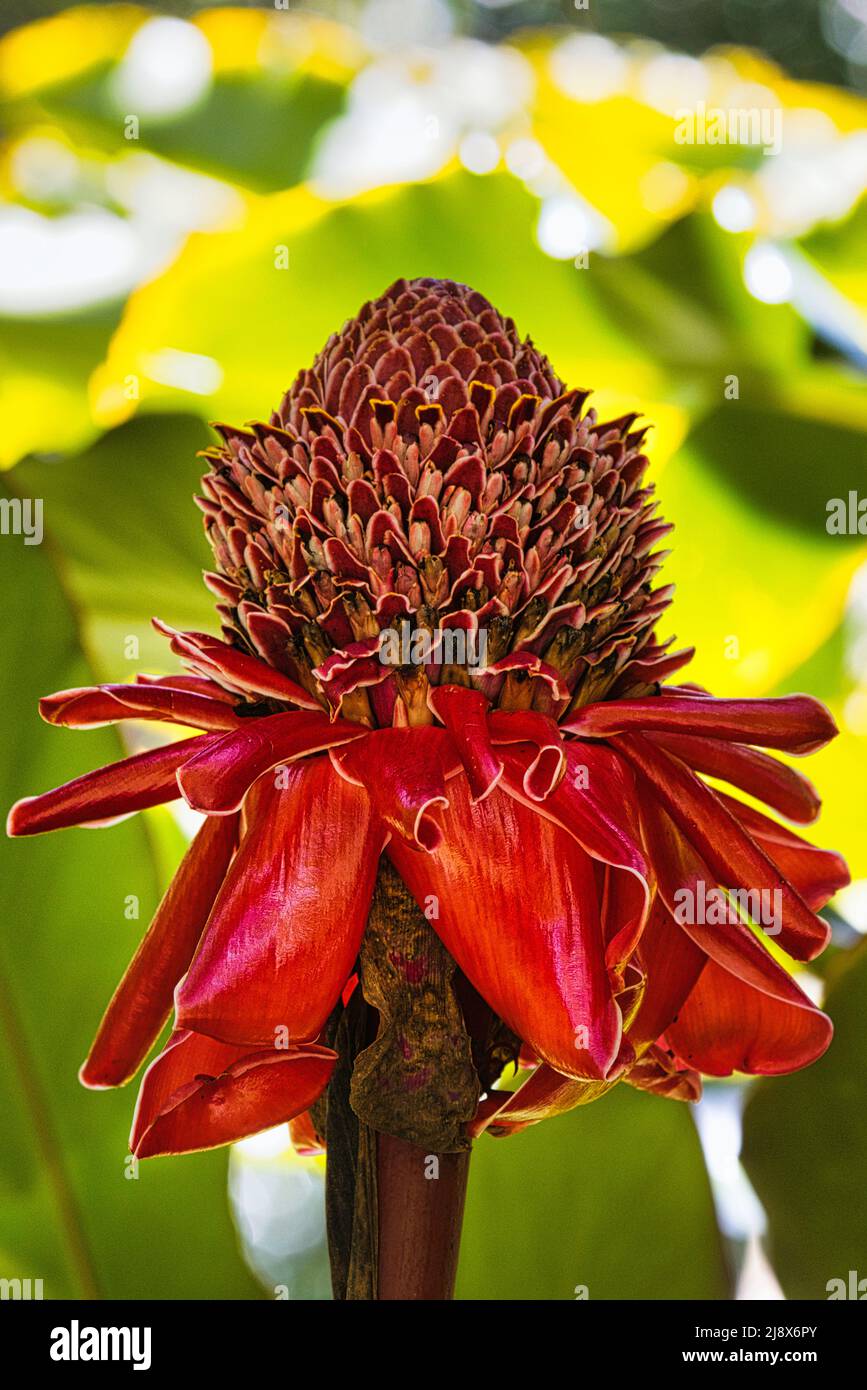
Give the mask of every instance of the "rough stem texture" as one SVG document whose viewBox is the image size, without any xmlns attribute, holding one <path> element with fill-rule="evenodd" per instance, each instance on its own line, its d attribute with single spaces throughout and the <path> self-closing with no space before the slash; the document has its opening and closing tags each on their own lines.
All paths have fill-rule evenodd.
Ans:
<svg viewBox="0 0 867 1390">
<path fill-rule="evenodd" d="M 477 1109 L 479 1082 L 461 1007 L 455 993 L 456 966 L 391 864 L 382 861 L 359 962 L 360 985 L 332 1022 L 333 1044 L 340 1055 L 327 1098 L 327 1214 L 334 1297 L 341 1300 L 446 1299 L 452 1297 L 470 1150 L 465 1126 Z"/>
<path fill-rule="evenodd" d="M 462 1010 L 455 992 L 456 965 L 392 865 L 382 859 L 360 956 L 360 979 L 364 997 L 378 1021 L 375 1039 L 356 1057 L 349 1096 L 354 1113 L 368 1126 L 436 1154 L 465 1151 L 470 1146 L 465 1127 L 477 1110 L 479 1084 Z M 437 903 L 431 902 L 430 911 L 437 912 Z"/>
</svg>

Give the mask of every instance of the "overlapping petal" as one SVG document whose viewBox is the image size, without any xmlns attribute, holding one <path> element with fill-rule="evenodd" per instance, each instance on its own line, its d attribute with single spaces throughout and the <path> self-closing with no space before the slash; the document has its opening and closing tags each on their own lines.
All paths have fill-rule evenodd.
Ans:
<svg viewBox="0 0 867 1390">
<path fill-rule="evenodd" d="M 130 1138 L 130 1151 L 140 1158 L 197 1151 L 227 1144 L 288 1120 L 306 1111 L 326 1087 L 337 1058 L 331 1050 L 314 1044 L 256 1051 L 230 1046 L 186 1030 L 177 1030 L 146 1072 L 141 1085 Z"/>
<path fill-rule="evenodd" d="M 430 708 L 442 721 L 452 738 L 470 785 L 473 801 L 483 800 L 493 789 L 502 775 L 503 765 L 494 748 L 488 723 L 490 703 L 480 692 L 455 685 L 432 687 L 428 697 Z"/>
<path fill-rule="evenodd" d="M 810 781 L 797 770 L 754 748 L 690 734 L 657 733 L 650 736 L 654 742 L 678 757 L 695 771 L 726 781 L 762 801 L 793 821 L 807 823 L 815 820 L 821 805 L 818 794 Z"/>
<path fill-rule="evenodd" d="M 528 742 L 538 750 L 526 768 L 522 780 L 523 791 L 532 801 L 543 802 L 555 790 L 566 769 L 566 751 L 556 722 L 546 715 L 532 711 L 509 711 L 493 710 L 490 715 L 489 726 L 493 744 L 505 745 Z"/>
<path fill-rule="evenodd" d="M 791 976 L 777 963 L 726 897 L 719 893 L 715 877 L 691 844 L 679 832 L 670 818 L 649 794 L 643 800 L 643 817 L 650 849 L 657 867 L 660 896 L 677 924 L 705 955 L 747 984 L 777 999 L 799 1005 L 803 995 Z M 772 898 L 754 902 L 760 916 L 763 905 L 769 908 L 768 921 L 756 924 L 778 936 Z M 718 909 L 710 912 L 709 904 Z"/>
<path fill-rule="evenodd" d="M 297 712 L 277 714 L 242 723 L 242 727 L 210 743 L 208 747 L 185 763 L 178 773 L 178 783 L 185 799 L 192 808 L 210 815 L 223 815 L 239 810 L 247 791 L 259 777 L 272 768 L 364 736 L 367 732 L 362 726 L 343 720 L 331 721 L 323 712 Z"/>
<path fill-rule="evenodd" d="M 275 1040 L 308 1041 L 318 1035 L 351 972 L 366 923 L 385 834 L 365 792 L 337 775 L 327 758 L 320 755 L 287 766 L 277 779 L 265 775 L 251 792 L 245 807 L 245 833 L 212 911 L 198 954 L 176 996 L 178 1025 L 239 1045 L 274 1045 Z"/>
<path fill-rule="evenodd" d="M 603 1080 L 614 1064 L 620 1043 L 621 1019 L 606 971 L 592 861 L 573 837 L 499 788 L 473 805 L 468 781 L 460 774 L 450 781 L 448 805 L 441 810 L 442 842 L 426 854 L 414 853 L 403 837 L 393 837 L 387 852 L 457 963 L 497 1014 L 549 1064 L 568 1077 Z M 528 865 L 545 866 L 528 883 Z"/>
<path fill-rule="evenodd" d="M 627 1085 L 670 1099 L 692 1102 L 698 1101 L 702 1094 L 702 1083 L 700 1075 L 694 1070 L 679 1067 L 661 1048 L 652 1045 L 623 1077 Z"/>
<path fill-rule="evenodd" d="M 564 722 L 562 727 L 583 737 L 605 737 L 634 730 L 704 735 L 738 743 L 754 743 L 764 747 L 784 749 L 794 753 L 808 753 L 823 747 L 837 734 L 836 726 L 827 708 L 820 702 L 806 695 L 795 695 L 779 698 L 728 700 L 693 694 L 679 695 L 664 694 L 645 698 L 604 702 L 587 705 Z"/>
<path fill-rule="evenodd" d="M 105 685 L 64 690 L 42 698 L 39 703 L 40 715 L 49 723 L 66 727 L 93 728 L 124 720 L 158 720 L 205 730 L 226 730 L 237 728 L 241 722 L 229 703 L 199 692 L 155 684 L 143 685 Z"/>
<path fill-rule="evenodd" d="M 639 734 L 619 736 L 617 743 L 653 789 L 653 793 L 683 835 L 703 858 L 721 886 L 732 889 L 779 890 L 782 906 L 782 925 L 777 937 L 779 944 L 797 959 L 813 959 L 827 944 L 829 929 L 826 923 L 812 912 L 795 888 L 785 878 L 757 841 L 753 839 L 716 794 L 682 763 Z"/>
<path fill-rule="evenodd" d="M 528 1126 L 569 1111 L 579 1105 L 592 1102 L 608 1092 L 616 1082 L 577 1080 L 563 1075 L 544 1063 L 534 1069 L 522 1084 L 514 1091 L 493 1091 L 480 1105 L 476 1116 L 467 1131 L 474 1138 L 487 1131 L 497 1137 L 517 1132 Z"/>
<path fill-rule="evenodd" d="M 331 758 L 340 776 L 364 789 L 384 824 L 410 847 L 417 850 L 433 850 L 441 843 L 442 831 L 434 812 L 448 805 L 445 780 L 461 765 L 448 731 L 433 725 L 414 728 L 396 728 L 371 731 L 364 740 L 332 751 Z"/>
<path fill-rule="evenodd" d="M 780 1075 L 805 1067 L 822 1055 L 829 1045 L 834 1031 L 830 1021 L 792 981 L 797 996 L 785 1001 L 755 988 L 728 972 L 715 961 L 708 961 L 697 983 L 665 1034 L 669 1044 L 686 1064 L 712 1076 L 725 1076 L 737 1071 L 753 1074 Z"/>
<path fill-rule="evenodd" d="M 177 771 L 195 753 L 205 750 L 220 735 L 202 735 L 137 754 L 79 777 L 53 790 L 20 800 L 10 810 L 7 822 L 7 833 L 12 836 L 34 834 L 71 826 L 87 826 L 105 824 L 149 807 L 177 799 L 180 795 L 176 778 Z"/>
<path fill-rule="evenodd" d="M 155 629 L 170 639 L 172 651 L 185 659 L 204 676 L 219 681 L 240 692 L 283 701 L 305 709 L 321 709 L 320 703 L 296 682 L 262 660 L 208 634 L 193 632 L 182 632 L 154 619 Z"/>
<path fill-rule="evenodd" d="M 100 1088 L 122 1085 L 133 1076 L 158 1036 L 171 1010 L 175 986 L 188 968 L 216 896 L 227 871 L 237 840 L 238 817 L 207 818 L 185 855 L 107 1009 L 79 1076 L 87 1087 Z"/>
<path fill-rule="evenodd" d="M 839 853 L 818 847 L 754 809 L 723 793 L 719 793 L 721 799 L 804 899 L 812 910 L 817 911 L 852 880 L 847 864 Z"/>
<path fill-rule="evenodd" d="M 612 749 L 597 743 L 570 741 L 563 746 L 567 770 L 554 791 L 538 804 L 526 796 L 526 779 L 533 762 L 533 751 L 509 748 L 499 749 L 505 768 L 503 790 L 565 830 L 593 858 L 631 876 L 634 883 L 618 897 L 626 915 L 620 920 L 613 936 L 609 964 L 626 958 L 638 939 L 649 910 L 653 886 L 653 872 L 645 854 L 635 808 L 638 800 L 631 766 Z"/>
</svg>

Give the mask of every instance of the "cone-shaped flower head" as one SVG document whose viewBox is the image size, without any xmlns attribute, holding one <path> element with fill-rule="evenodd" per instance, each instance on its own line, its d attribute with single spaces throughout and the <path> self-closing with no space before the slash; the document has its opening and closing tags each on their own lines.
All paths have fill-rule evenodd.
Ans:
<svg viewBox="0 0 867 1390">
<path fill-rule="evenodd" d="M 670 591 L 650 588 L 660 560 L 653 549 L 667 530 L 643 481 L 647 461 L 634 415 L 601 423 L 584 405 L 588 392 L 566 389 L 542 354 L 479 294 L 451 282 L 422 280 L 395 284 L 329 340 L 309 370 L 301 372 L 269 424 L 242 431 L 220 426 L 225 448 L 212 451 L 201 504 L 220 573 L 209 581 L 218 595 L 227 637 L 284 671 L 351 717 L 392 725 L 396 685 L 380 655 L 402 657 L 420 650 L 426 633 L 434 683 L 468 664 L 494 668 L 485 692 L 496 703 L 562 715 L 568 707 L 637 686 L 646 690 L 665 660 L 651 633 Z"/>
</svg>

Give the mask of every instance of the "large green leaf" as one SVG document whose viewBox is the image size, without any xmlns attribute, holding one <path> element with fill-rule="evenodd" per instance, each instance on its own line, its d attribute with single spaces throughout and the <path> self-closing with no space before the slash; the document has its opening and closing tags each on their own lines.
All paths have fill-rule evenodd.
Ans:
<svg viewBox="0 0 867 1390">
<path fill-rule="evenodd" d="M 120 314 L 119 304 L 76 313 L 36 317 L 0 317 L 0 408 L 4 422 L 0 436 L 0 468 L 11 466 L 30 451 L 59 452 L 81 448 L 98 432 L 88 405 L 87 385 L 90 375 L 103 358 Z"/>
<path fill-rule="evenodd" d="M 790 414 L 769 415 L 745 401 L 730 401 L 700 423 L 676 458 L 667 464 L 658 487 L 662 513 L 676 525 L 663 575 L 677 586 L 671 617 L 662 625 L 699 649 L 691 674 L 721 694 L 762 694 L 785 681 L 839 627 L 852 574 L 865 555 L 863 540 L 827 535 L 825 501 L 829 496 L 846 495 L 846 476 L 853 482 L 860 435 L 828 420 L 821 425 Z"/>
<path fill-rule="evenodd" d="M 826 1005 L 836 1027 L 832 1046 L 821 1060 L 798 1075 L 757 1084 L 745 1111 L 743 1161 L 768 1215 L 770 1252 L 776 1272 L 788 1298 L 826 1299 L 830 1279 L 848 1280 L 850 1269 L 867 1278 L 867 1213 L 863 1200 L 863 1176 L 867 1162 L 867 1116 L 863 1102 L 863 1082 L 867 1067 L 867 949 L 862 945 L 851 960 L 841 959 L 839 976 L 829 992 Z"/>
<path fill-rule="evenodd" d="M 462 1299 L 570 1300 L 585 1285 L 590 1299 L 723 1299 L 729 1296 L 729 1281 L 706 1170 L 693 1123 L 686 1106 L 637 1093 L 622 1085 L 602 1100 L 504 1139 L 482 1138 L 474 1147 L 456 1295 Z"/>
<path fill-rule="evenodd" d="M 867 272 L 864 255 L 864 242 L 867 231 L 867 197 L 863 197 L 849 216 L 836 223 L 821 225 L 804 238 L 801 243 L 808 257 L 842 294 L 861 310 L 862 350 L 867 332 Z"/>
<path fill-rule="evenodd" d="M 83 641 L 102 679 L 128 680 L 139 669 L 175 669 L 164 639 L 154 633 L 149 620 L 156 615 L 177 626 L 214 629 L 213 599 L 202 583 L 201 570 L 210 563 L 210 552 L 202 534 L 201 515 L 192 500 L 204 467 L 196 452 L 215 440 L 199 419 L 179 416 L 143 416 L 105 435 L 78 457 L 58 462 L 30 459 L 9 476 L 20 494 L 43 498 L 46 527 L 57 546 L 65 583 L 79 613 Z"/>
<path fill-rule="evenodd" d="M 238 1253 L 225 1197 L 226 1155 L 219 1153 L 141 1164 L 137 1181 L 124 1176 L 134 1092 L 87 1092 L 75 1077 L 103 1009 L 165 884 L 146 821 L 140 817 L 101 831 L 81 830 L 0 843 L 0 1016 L 5 1062 L 0 1083 L 3 1143 L 0 1147 L 0 1273 L 7 1278 L 44 1278 L 46 1297 L 93 1295 L 121 1298 L 242 1298 L 256 1293 Z M 50 545 L 24 546 L 23 539 L 9 534 L 0 540 L 0 581 L 4 595 L 0 686 L 7 746 L 0 777 L 0 800 L 4 805 L 116 758 L 122 752 L 115 734 L 106 730 L 76 734 L 42 725 L 34 708 L 41 692 L 87 682 L 91 678 Z M 139 898 L 140 920 L 126 919 L 129 896 Z"/>
</svg>

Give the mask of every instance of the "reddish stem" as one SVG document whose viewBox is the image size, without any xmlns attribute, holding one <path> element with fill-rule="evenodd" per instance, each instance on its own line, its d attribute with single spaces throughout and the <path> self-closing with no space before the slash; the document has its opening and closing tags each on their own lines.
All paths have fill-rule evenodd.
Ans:
<svg viewBox="0 0 867 1390">
<path fill-rule="evenodd" d="M 378 1134 L 378 1189 L 379 1249 L 378 1299 L 382 1301 L 407 1300 L 449 1300 L 453 1297 L 470 1156 L 469 1152 L 432 1155 L 405 1141 L 383 1134 Z M 438 1166 L 438 1176 L 430 1176 L 434 1158 Z"/>
</svg>

